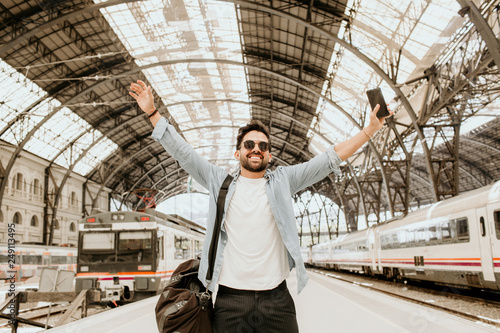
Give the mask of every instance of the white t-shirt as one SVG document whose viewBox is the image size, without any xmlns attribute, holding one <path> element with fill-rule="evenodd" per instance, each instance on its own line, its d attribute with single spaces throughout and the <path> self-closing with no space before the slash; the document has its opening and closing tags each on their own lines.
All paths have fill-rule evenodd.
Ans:
<svg viewBox="0 0 500 333">
<path fill-rule="evenodd" d="M 256 179 L 246 178 L 240 175 L 237 180 L 235 192 L 229 204 L 224 223 L 228 237 L 226 246 L 223 255 L 223 262 L 219 280 L 219 284 L 232 288 L 247 290 L 268 290 L 274 288 L 289 276 L 289 268 L 287 252 L 278 229 L 270 207 L 265 187 L 266 179 L 262 178 Z"/>
</svg>

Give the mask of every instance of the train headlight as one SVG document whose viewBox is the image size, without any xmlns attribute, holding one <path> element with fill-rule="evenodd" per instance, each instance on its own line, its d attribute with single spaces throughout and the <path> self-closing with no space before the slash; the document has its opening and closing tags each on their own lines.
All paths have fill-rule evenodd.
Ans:
<svg viewBox="0 0 500 333">
<path fill-rule="evenodd" d="M 124 220 L 125 217 L 124 214 L 119 214 L 118 216 L 120 220 Z"/>
<path fill-rule="evenodd" d="M 154 283 L 155 281 L 155 279 L 153 278 L 151 278 L 151 282 Z"/>
<path fill-rule="evenodd" d="M 117 219 L 118 221 L 118 215 L 114 214 L 112 216 L 112 220 L 116 221 Z"/>
</svg>

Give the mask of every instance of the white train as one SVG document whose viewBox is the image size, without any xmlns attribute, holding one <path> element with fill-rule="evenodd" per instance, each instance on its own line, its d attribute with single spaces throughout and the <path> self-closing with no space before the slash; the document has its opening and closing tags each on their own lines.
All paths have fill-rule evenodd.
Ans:
<svg viewBox="0 0 500 333">
<path fill-rule="evenodd" d="M 310 265 L 341 270 L 357 271 L 369 275 L 381 275 L 395 279 L 410 279 L 432 281 L 447 285 L 500 290 L 500 182 L 442 201 L 398 219 L 363 230 L 343 235 L 336 239 L 303 250 L 304 261 Z"/>
<path fill-rule="evenodd" d="M 63 270 L 71 270 L 76 272 L 77 248 L 75 247 L 52 246 L 24 244 L 15 244 L 13 247 L 12 244 L 0 243 L 0 280 L 4 280 L 9 279 L 12 274 L 16 274 L 15 275 L 17 281 L 24 281 L 40 273 L 43 267 L 54 267 Z M 11 273 L 13 270 L 15 273 Z"/>
<path fill-rule="evenodd" d="M 151 296 L 163 290 L 173 271 L 180 263 L 188 259 L 195 258 L 201 253 L 205 229 L 179 216 L 163 214 L 152 209 L 146 209 L 145 212 L 114 212 L 102 213 L 89 216 L 80 221 L 79 226 L 78 259 L 75 291 L 79 292 L 84 289 L 97 288 L 101 290 L 101 302 L 126 302 Z"/>
</svg>

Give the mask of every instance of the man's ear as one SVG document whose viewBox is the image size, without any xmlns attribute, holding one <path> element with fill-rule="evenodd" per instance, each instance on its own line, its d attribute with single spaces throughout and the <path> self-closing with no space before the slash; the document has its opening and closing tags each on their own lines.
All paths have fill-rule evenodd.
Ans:
<svg viewBox="0 0 500 333">
<path fill-rule="evenodd" d="M 234 156 L 238 161 L 240 158 L 240 151 L 238 150 L 236 150 L 234 154 Z"/>
</svg>

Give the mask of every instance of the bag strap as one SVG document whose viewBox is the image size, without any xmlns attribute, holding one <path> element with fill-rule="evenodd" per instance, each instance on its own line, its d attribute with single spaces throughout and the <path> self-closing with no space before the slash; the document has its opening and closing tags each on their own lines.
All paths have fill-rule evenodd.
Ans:
<svg viewBox="0 0 500 333">
<path fill-rule="evenodd" d="M 222 217 L 224 209 L 226 195 L 227 195 L 229 185 L 233 178 L 229 173 L 221 186 L 217 201 L 217 207 L 216 218 L 212 237 L 209 250 L 209 264 L 206 277 L 207 280 L 211 280 L 213 275 L 213 271 L 215 262 L 216 252 L 218 245 L 219 236 L 220 234 Z"/>
</svg>

